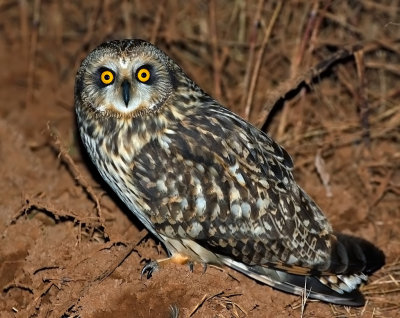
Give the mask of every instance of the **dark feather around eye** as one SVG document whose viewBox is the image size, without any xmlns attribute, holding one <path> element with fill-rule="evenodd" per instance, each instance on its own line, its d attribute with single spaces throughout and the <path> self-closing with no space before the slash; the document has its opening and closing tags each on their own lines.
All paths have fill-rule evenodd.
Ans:
<svg viewBox="0 0 400 318">
<path fill-rule="evenodd" d="M 107 71 L 111 72 L 114 77 L 113 81 L 111 82 L 115 82 L 116 78 L 116 75 L 114 71 L 108 68 L 104 67 L 101 67 L 97 69 L 97 70 L 94 74 L 94 82 L 101 88 L 103 88 L 109 85 L 110 84 L 104 84 L 101 80 L 101 74 L 106 71 Z"/>
<path fill-rule="evenodd" d="M 156 81 L 157 77 L 155 73 L 155 70 L 153 66 L 149 64 L 144 64 L 137 69 L 135 73 L 135 78 L 137 79 L 142 83 L 147 85 L 151 85 L 152 84 Z M 148 81 L 144 82 L 143 82 L 138 79 L 138 73 L 143 69 L 147 69 L 150 73 L 150 77 Z"/>
</svg>

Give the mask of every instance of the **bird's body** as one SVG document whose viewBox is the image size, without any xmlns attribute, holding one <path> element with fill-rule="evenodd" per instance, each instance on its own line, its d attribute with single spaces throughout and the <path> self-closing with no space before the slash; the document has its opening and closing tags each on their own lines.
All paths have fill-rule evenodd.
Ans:
<svg viewBox="0 0 400 318">
<path fill-rule="evenodd" d="M 84 60 L 77 76 L 75 98 L 78 123 L 83 143 L 100 174 L 127 206 L 150 231 L 163 242 L 171 255 L 183 255 L 194 262 L 230 266 L 253 278 L 284 291 L 299 294 L 306 288 L 311 292 L 310 297 L 340 304 L 362 305 L 363 299 L 357 288 L 374 271 L 384 264 L 384 254 L 367 241 L 335 233 L 317 205 L 296 183 L 292 174 L 293 163 L 288 153 L 268 136 L 219 104 L 204 92 L 170 59 L 161 51 L 149 43 L 139 40 L 125 40 L 106 43 L 97 48 Z"/>
</svg>

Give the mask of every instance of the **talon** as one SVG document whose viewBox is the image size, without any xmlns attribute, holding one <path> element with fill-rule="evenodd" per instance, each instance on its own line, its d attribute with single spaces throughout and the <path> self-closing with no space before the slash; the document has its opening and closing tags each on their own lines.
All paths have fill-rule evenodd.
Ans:
<svg viewBox="0 0 400 318">
<path fill-rule="evenodd" d="M 182 255 L 182 254 L 177 253 L 172 256 L 172 257 L 149 262 L 142 268 L 141 273 L 141 280 L 145 274 L 148 280 L 152 277 L 152 274 L 160 269 L 160 267 L 170 263 L 181 264 L 189 264 L 190 271 L 193 272 L 193 268 L 194 264 L 186 255 Z"/>
<path fill-rule="evenodd" d="M 157 261 L 150 261 L 142 268 L 141 273 L 141 280 L 145 274 L 146 276 L 146 278 L 149 279 L 151 278 L 153 273 L 159 270 L 159 265 Z"/>
<path fill-rule="evenodd" d="M 207 263 L 202 263 L 203 269 L 203 273 L 201 274 L 205 274 L 207 269 Z"/>
</svg>

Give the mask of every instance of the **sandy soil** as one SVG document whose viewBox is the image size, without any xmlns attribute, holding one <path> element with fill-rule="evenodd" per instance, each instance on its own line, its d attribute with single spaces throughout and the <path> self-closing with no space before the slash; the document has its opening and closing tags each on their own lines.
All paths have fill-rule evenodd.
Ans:
<svg viewBox="0 0 400 318">
<path fill-rule="evenodd" d="M 400 309 L 400 96 L 398 86 L 400 72 L 399 21 L 398 1 L 306 1 L 287 1 L 279 11 L 272 0 L 259 8 L 256 1 L 161 1 L 157 3 L 141 1 L 0 1 L 0 196 L 0 317 L 169 317 L 172 305 L 179 309 L 181 317 L 400 317 Z M 204 274 L 200 265 L 191 273 L 186 266 L 168 266 L 148 280 L 140 277 L 140 271 L 147 260 L 166 256 L 164 249 L 110 192 L 90 165 L 78 142 L 73 107 L 73 89 L 75 73 L 82 58 L 104 39 L 137 37 L 154 41 L 173 57 L 200 85 L 223 103 L 260 126 L 267 120 L 265 127 L 292 155 L 296 165 L 295 175 L 299 182 L 324 210 L 337 230 L 367 238 L 383 249 L 387 257 L 387 264 L 363 289 L 369 300 L 364 308 L 349 308 L 308 301 L 303 313 L 300 298 L 273 290 L 229 269 L 209 268 Z M 276 107 L 271 116 L 266 116 L 276 100 L 304 79 L 309 79 L 312 68 L 342 48 L 362 45 L 364 49 L 354 56 L 338 60 L 307 88 L 285 96 L 284 106 Z M 274 13 L 277 18 L 270 37 L 262 39 Z M 266 45 L 257 77 L 254 69 L 265 41 Z M 253 91 L 250 84 L 252 78 L 258 78 Z M 250 108 L 245 107 L 249 96 L 253 99 Z"/>
</svg>

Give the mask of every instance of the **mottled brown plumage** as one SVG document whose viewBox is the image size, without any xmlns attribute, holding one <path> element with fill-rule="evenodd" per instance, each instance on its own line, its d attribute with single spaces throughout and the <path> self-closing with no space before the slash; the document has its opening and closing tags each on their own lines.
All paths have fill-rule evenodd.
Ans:
<svg viewBox="0 0 400 318">
<path fill-rule="evenodd" d="M 317 205 L 296 183 L 292 174 L 293 163 L 288 153 L 268 136 L 219 104 L 204 92 L 165 54 L 150 43 L 140 40 L 124 40 L 105 43 L 94 50 L 82 63 L 76 78 L 75 101 L 78 123 L 83 142 L 93 162 L 104 179 L 128 207 L 150 231 L 164 243 L 171 256 L 178 255 L 195 262 L 230 266 L 257 280 L 284 291 L 299 294 L 303 291 L 305 284 L 312 298 L 345 305 L 362 305 L 364 301 L 357 288 L 372 273 L 384 264 L 384 254 L 366 240 L 335 233 Z"/>
</svg>

